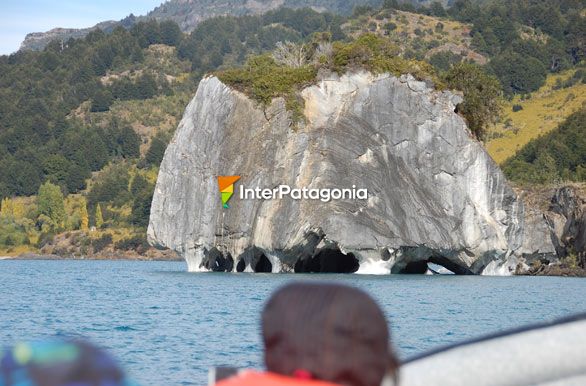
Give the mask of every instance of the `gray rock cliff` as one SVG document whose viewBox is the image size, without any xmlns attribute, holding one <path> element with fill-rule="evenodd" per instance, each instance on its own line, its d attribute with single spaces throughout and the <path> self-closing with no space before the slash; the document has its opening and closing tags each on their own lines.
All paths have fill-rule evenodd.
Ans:
<svg viewBox="0 0 586 386">
<path fill-rule="evenodd" d="M 546 214 L 546 218 L 552 230 L 552 239 L 558 255 L 564 257 L 574 252 L 580 260 L 580 265 L 584 268 L 586 260 L 586 200 L 580 196 L 576 190 L 571 187 L 567 186 L 556 190 L 551 200 L 550 207 Z"/>
<path fill-rule="evenodd" d="M 204 78 L 188 107 L 161 164 L 151 210 L 148 238 L 153 245 L 174 249 L 186 259 L 190 271 L 267 271 L 388 273 L 425 272 L 428 262 L 437 263 L 456 273 L 509 274 L 525 259 L 556 254 L 548 227 L 542 215 L 528 211 L 509 186 L 503 174 L 484 149 L 470 134 L 463 119 L 453 111 L 462 98 L 447 91 L 440 92 L 409 76 L 374 75 L 362 72 L 341 76 L 329 75 L 303 91 L 305 124 L 293 125 L 283 99 L 277 98 L 266 109 L 212 77 Z M 240 185 L 247 188 L 273 188 L 281 184 L 312 188 L 367 188 L 367 200 L 294 200 L 288 197 L 271 200 L 239 199 L 237 191 Z M 216 176 L 241 175 L 228 209 L 222 208 Z"/>
</svg>

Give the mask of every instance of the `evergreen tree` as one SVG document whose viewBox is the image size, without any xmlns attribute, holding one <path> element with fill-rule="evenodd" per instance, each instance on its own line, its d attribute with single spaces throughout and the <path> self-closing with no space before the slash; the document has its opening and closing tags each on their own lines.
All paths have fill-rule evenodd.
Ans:
<svg viewBox="0 0 586 386">
<path fill-rule="evenodd" d="M 58 154 L 53 154 L 46 157 L 43 161 L 43 171 L 47 179 L 56 184 L 64 187 L 71 166 L 71 162 L 62 155 Z"/>
<path fill-rule="evenodd" d="M 95 219 L 95 225 L 98 229 L 102 227 L 104 222 L 103 220 L 103 216 L 101 206 L 99 202 L 96 206 Z"/>
<path fill-rule="evenodd" d="M 166 135 L 162 133 L 158 133 L 152 140 L 148 150 L 145 156 L 145 161 L 150 165 L 155 166 L 159 166 L 162 161 L 167 145 L 168 140 Z"/>
<path fill-rule="evenodd" d="M 154 191 L 154 187 L 152 185 L 148 188 L 143 190 L 136 196 L 132 207 L 131 218 L 131 223 L 138 226 L 144 227 L 148 226 L 149 219 L 150 215 L 151 204 Z"/>
<path fill-rule="evenodd" d="M 91 174 L 89 169 L 85 163 L 83 166 L 75 163 L 70 163 L 70 167 L 68 173 L 66 177 L 65 184 L 69 193 L 73 193 L 86 188 L 86 180 L 90 178 Z"/>
<path fill-rule="evenodd" d="M 136 158 L 140 156 L 140 138 L 136 132 L 129 127 L 126 126 L 122 128 L 117 141 L 120 147 L 121 156 L 128 159 L 132 158 Z"/>
<path fill-rule="evenodd" d="M 80 229 L 84 231 L 88 231 L 89 221 L 89 217 L 85 200 L 82 200 L 80 207 L 79 215 L 80 217 Z"/>
<path fill-rule="evenodd" d="M 547 72 L 543 64 L 538 59 L 531 57 L 521 55 L 511 51 L 508 51 L 496 57 L 490 62 L 490 66 L 502 84 L 505 93 L 510 94 L 519 93 L 523 94 L 538 90 L 545 82 Z"/>
<path fill-rule="evenodd" d="M 157 86 L 155 78 L 150 73 L 144 73 L 138 80 L 136 84 L 137 91 L 137 95 L 139 99 L 149 99 L 156 95 L 157 91 Z"/>
<path fill-rule="evenodd" d="M 446 11 L 440 2 L 436 1 L 435 1 L 430 5 L 429 10 L 431 14 L 431 15 L 439 17 L 444 17 L 448 16 Z"/>
<path fill-rule="evenodd" d="M 134 178 L 131 184 L 130 188 L 130 192 L 132 196 L 136 196 L 149 188 L 151 184 L 149 183 L 147 179 L 140 174 L 137 174 Z"/>
<path fill-rule="evenodd" d="M 447 71 L 454 65 L 460 62 L 462 58 L 461 56 L 452 52 L 448 51 L 443 51 L 436 53 L 429 58 L 429 62 L 439 71 Z"/>
<path fill-rule="evenodd" d="M 124 163 L 120 163 L 112 166 L 106 169 L 96 177 L 87 196 L 90 207 L 93 207 L 99 203 L 109 203 L 117 206 L 121 206 L 129 202 L 131 198 L 128 191 L 130 178 L 128 170 L 128 165 Z"/>
<path fill-rule="evenodd" d="M 182 33 L 179 27 L 175 22 L 171 21 L 164 21 L 160 23 L 160 35 L 161 43 L 172 46 L 178 46 L 181 41 Z"/>
<path fill-rule="evenodd" d="M 101 112 L 108 111 L 112 102 L 112 96 L 110 92 L 106 90 L 99 90 L 94 96 L 92 100 L 91 109 L 92 112 Z"/>
</svg>

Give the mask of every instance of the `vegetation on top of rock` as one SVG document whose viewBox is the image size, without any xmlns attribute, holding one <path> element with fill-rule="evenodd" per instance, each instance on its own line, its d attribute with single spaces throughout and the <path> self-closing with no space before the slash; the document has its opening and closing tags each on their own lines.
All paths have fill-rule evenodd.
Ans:
<svg viewBox="0 0 586 386">
<path fill-rule="evenodd" d="M 498 79 L 492 75 L 485 73 L 481 67 L 471 64 L 461 64 L 454 66 L 440 78 L 433 67 L 428 63 L 412 59 L 406 59 L 398 55 L 399 49 L 387 40 L 374 34 L 365 34 L 350 42 L 335 42 L 323 41 L 324 36 L 315 37 L 313 42 L 305 45 L 288 44 L 280 46 L 272 58 L 267 54 L 250 58 L 245 65 L 241 67 L 217 72 L 218 77 L 227 84 L 245 93 L 255 100 L 266 105 L 274 98 L 280 96 L 285 98 L 288 108 L 293 114 L 295 121 L 302 117 L 302 99 L 296 95 L 300 90 L 316 81 L 318 69 L 325 69 L 341 73 L 363 69 L 375 73 L 389 73 L 396 76 L 409 73 L 419 79 L 432 81 L 439 90 L 447 87 L 464 92 L 464 101 L 458 108 L 467 121 L 470 129 L 478 138 L 483 139 L 487 126 L 497 121 L 502 110 L 501 101 L 502 92 Z"/>
<path fill-rule="evenodd" d="M 460 90 L 464 93 L 464 102 L 458 106 L 458 111 L 462 113 L 466 118 L 469 128 L 478 138 L 485 139 L 486 133 L 486 128 L 490 125 L 496 123 L 500 117 L 502 110 L 502 93 L 500 84 L 497 78 L 492 75 L 486 73 L 477 65 L 464 63 L 460 63 L 452 67 L 444 76 L 446 82 L 449 88 Z"/>
<path fill-rule="evenodd" d="M 362 35 L 355 40 L 349 43 L 335 42 L 333 46 L 333 53 L 331 62 L 326 60 L 326 66 L 339 73 L 359 68 L 364 68 L 374 73 L 380 73 L 387 72 L 397 76 L 403 74 L 409 73 L 421 80 L 430 80 L 439 88 L 443 88 L 443 83 L 432 66 L 429 63 L 413 59 L 409 59 L 399 56 L 400 51 L 398 47 L 387 40 L 374 34 L 368 33 Z"/>
<path fill-rule="evenodd" d="M 301 99 L 297 94 L 300 90 L 316 81 L 318 69 L 327 69 L 341 74 L 347 71 L 363 69 L 376 73 L 388 72 L 395 75 L 410 73 L 420 79 L 432 80 L 437 84 L 442 84 L 432 66 L 427 63 L 403 58 L 397 55 L 398 49 L 386 40 L 373 34 L 366 34 L 351 42 L 328 42 L 329 34 L 314 36 L 313 42 L 303 45 L 289 43 L 280 46 L 273 56 L 268 54 L 251 57 L 242 67 L 220 71 L 216 73 L 220 80 L 265 105 L 271 102 L 273 97 L 285 97 L 288 110 L 292 112 L 295 120 L 301 118 L 302 108 Z"/>
<path fill-rule="evenodd" d="M 309 84 L 315 79 L 317 71 L 312 65 L 304 65 L 296 68 L 277 64 L 269 54 L 263 55 L 250 58 L 242 68 L 227 70 L 218 73 L 219 78 L 224 82 L 249 95 L 255 100 L 264 104 L 268 104 L 274 98 L 280 96 L 285 97 L 288 109 L 296 114 L 300 114 L 300 107 L 298 106 L 296 92 L 304 86 Z"/>
</svg>

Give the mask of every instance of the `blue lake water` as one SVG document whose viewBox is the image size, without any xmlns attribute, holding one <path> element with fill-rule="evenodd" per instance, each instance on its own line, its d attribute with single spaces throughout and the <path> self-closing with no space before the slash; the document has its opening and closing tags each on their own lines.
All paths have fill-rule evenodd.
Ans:
<svg viewBox="0 0 586 386">
<path fill-rule="evenodd" d="M 274 289 L 291 280 L 333 280 L 362 288 L 376 298 L 388 317 L 395 347 L 402 358 L 444 345 L 530 323 L 546 321 L 576 313 L 586 311 L 586 280 L 573 278 L 537 277 L 404 276 L 253 274 L 197 274 L 185 272 L 185 264 L 178 262 L 79 261 L 0 261 L 0 345 L 5 346 L 20 340 L 36 340 L 60 336 L 83 336 L 106 348 L 118 357 L 129 373 L 144 385 L 206 385 L 208 367 L 214 365 L 231 365 L 241 367 L 262 367 L 261 343 L 259 335 L 259 316 L 266 299 Z"/>
</svg>

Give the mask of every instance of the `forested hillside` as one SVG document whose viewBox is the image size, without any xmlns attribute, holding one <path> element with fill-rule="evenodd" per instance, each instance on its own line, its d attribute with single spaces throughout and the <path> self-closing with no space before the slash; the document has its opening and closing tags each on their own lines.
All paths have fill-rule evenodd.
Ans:
<svg viewBox="0 0 586 386">
<path fill-rule="evenodd" d="M 299 10 L 280 9 L 260 16 L 220 17 L 202 23 L 189 35 L 183 34 L 175 23 L 150 21 L 134 25 L 131 29 L 117 28 L 111 33 L 93 32 L 83 39 L 52 43 L 43 52 L 21 52 L 0 58 L 0 160 L 0 196 L 5 198 L 0 215 L 0 246 L 12 250 L 19 245 L 44 246 L 56 233 L 97 227 L 90 241 L 76 240 L 75 244 L 86 244 L 84 251 L 104 235 L 106 244 L 144 245 L 144 228 L 147 224 L 157 168 L 172 133 L 201 76 L 208 71 L 241 63 L 250 55 L 273 49 L 278 41 L 302 41 L 315 32 L 328 31 L 339 39 L 343 39 L 340 17 L 307 9 Z M 40 194 L 44 182 L 60 189 L 64 208 L 43 213 L 34 201 L 10 197 Z"/>
<path fill-rule="evenodd" d="M 134 24 L 154 19 L 160 22 L 165 21 L 171 21 L 177 24 L 183 32 L 190 33 L 203 21 L 218 16 L 257 16 L 282 7 L 293 9 L 308 8 L 322 12 L 329 12 L 340 15 L 346 16 L 350 15 L 355 7 L 366 6 L 379 7 L 383 0 L 263 0 L 257 1 L 235 0 L 171 0 L 166 1 L 144 16 L 136 16 L 132 14 L 119 21 L 105 21 L 91 28 L 79 29 L 57 28 L 44 33 L 40 32 L 28 34 L 20 49 L 29 50 L 42 50 L 51 40 L 66 41 L 71 38 L 78 38 L 83 37 L 95 29 L 101 29 L 106 32 L 110 32 L 117 27 L 131 28 Z M 401 0 L 406 1 L 420 2 L 420 0 Z"/>
<path fill-rule="evenodd" d="M 456 0 L 449 9 L 434 1 L 424 7 L 392 0 L 385 0 L 381 6 L 369 5 L 354 7 L 350 16 L 320 13 L 310 9 L 276 9 L 260 15 L 214 17 L 201 22 L 187 35 L 174 21 L 136 21 L 107 32 L 97 30 L 80 39 L 53 42 L 40 52 L 22 51 L 0 59 L 0 198 L 4 198 L 0 211 L 0 252 L 49 246 L 56 238 L 72 240 L 76 253 L 98 252 L 111 244 L 120 249 L 146 248 L 143 238 L 159 162 L 187 103 L 204 73 L 215 72 L 225 81 L 250 94 L 262 104 L 275 96 L 283 96 L 298 118 L 301 110 L 296 93 L 304 84 L 311 83 L 320 69 L 340 72 L 360 68 L 397 73 L 410 72 L 441 87 L 462 90 L 465 101 L 458 108 L 478 139 L 510 138 L 520 126 L 534 134 L 533 125 L 522 123 L 540 114 L 523 114 L 520 109 L 533 107 L 548 79 L 560 79 L 546 87 L 573 95 L 567 109 L 560 107 L 556 119 L 562 121 L 577 110 L 582 109 L 551 135 L 522 146 L 537 135 L 526 135 L 515 142 L 520 153 L 505 164 L 505 171 L 518 182 L 545 183 L 566 179 L 584 182 L 584 146 L 576 137 L 584 134 L 583 117 L 585 93 L 571 92 L 584 84 L 586 20 L 584 1 Z M 518 114 L 509 122 L 510 108 Z M 563 157 L 553 155 L 559 148 Z M 492 128 L 500 120 L 498 131 Z M 547 124 L 549 131 L 557 125 Z"/>
<path fill-rule="evenodd" d="M 582 109 L 572 115 L 556 129 L 545 135 L 531 141 L 514 156 L 503 164 L 503 170 L 510 179 L 525 184 L 536 184 L 554 181 L 586 181 L 586 109 Z"/>
<path fill-rule="evenodd" d="M 586 98 L 586 84 L 583 69 L 571 69 L 557 73 L 548 74 L 546 82 L 540 89 L 529 94 L 515 95 L 511 99 L 506 99 L 503 105 L 503 114 L 497 125 L 491 127 L 487 136 L 487 149 L 493 158 L 500 164 L 515 155 L 517 151 L 531 140 L 546 134 L 560 125 L 569 115 L 583 108 Z"/>
<path fill-rule="evenodd" d="M 536 184 L 566 181 L 586 181 L 581 168 L 585 167 L 583 155 L 586 151 L 581 142 L 567 143 L 573 136 L 559 134 L 567 131 L 568 124 L 573 128 L 571 132 L 586 137 L 584 125 L 576 125 L 575 119 L 569 119 L 557 129 L 558 125 L 576 111 L 575 117 L 582 117 L 586 104 L 585 84 L 586 32 L 586 4 L 583 0 L 525 1 L 490 0 L 481 2 L 458 0 L 447 10 L 437 4 L 418 9 L 394 0 L 386 0 L 383 7 L 395 11 L 389 18 L 390 23 L 383 19 L 384 12 L 366 12 L 361 23 L 354 23 L 396 39 L 406 41 L 404 55 L 427 60 L 442 72 L 463 61 L 483 64 L 486 72 L 494 75 L 499 79 L 505 99 L 502 105 L 505 110 L 496 127 L 486 127 L 488 133 L 483 133 L 492 155 L 501 163 L 516 152 L 522 156 L 515 156 L 504 165 L 508 175 L 516 181 Z M 544 152 L 552 155 L 555 151 L 542 145 L 552 139 L 561 153 L 567 155 L 570 148 L 573 156 L 564 161 L 563 155 L 547 159 L 548 167 L 542 170 L 545 154 L 537 164 L 537 156 Z M 447 18 L 447 22 L 432 23 L 426 16 Z M 407 15 L 404 11 L 421 13 L 419 18 Z M 454 31 L 461 31 L 460 41 Z M 547 133 L 553 129 L 552 138 Z M 535 139 L 545 134 L 544 139 Z"/>
<path fill-rule="evenodd" d="M 0 196 L 35 194 L 43 181 L 48 180 L 61 186 L 65 192 L 71 193 L 86 188 L 85 180 L 113 159 L 139 159 L 141 139 L 136 132 L 128 127 L 126 117 L 117 117 L 101 126 L 93 124 L 100 118 L 82 119 L 83 104 L 88 101 L 90 112 L 99 113 L 128 100 L 146 101 L 161 96 L 171 96 L 188 88 L 192 92 L 198 78 L 204 73 L 226 64 L 233 65 L 243 62 L 248 54 L 271 50 L 278 41 L 300 41 L 316 31 L 331 31 L 335 39 L 343 38 L 338 17 L 309 10 L 292 10 L 282 9 L 262 16 L 222 17 L 205 22 L 188 36 L 183 35 L 176 24 L 169 22 L 158 22 L 139 23 L 129 30 L 118 28 L 109 35 L 99 31 L 93 32 L 83 39 L 70 41 L 63 47 L 57 41 L 41 52 L 22 52 L 0 58 L 0 160 L 4 166 L 0 172 Z M 166 69 L 155 57 L 164 57 L 163 53 L 149 54 L 149 48 L 160 44 L 175 48 Z M 191 63 L 187 69 L 181 69 L 184 59 Z"/>
</svg>

